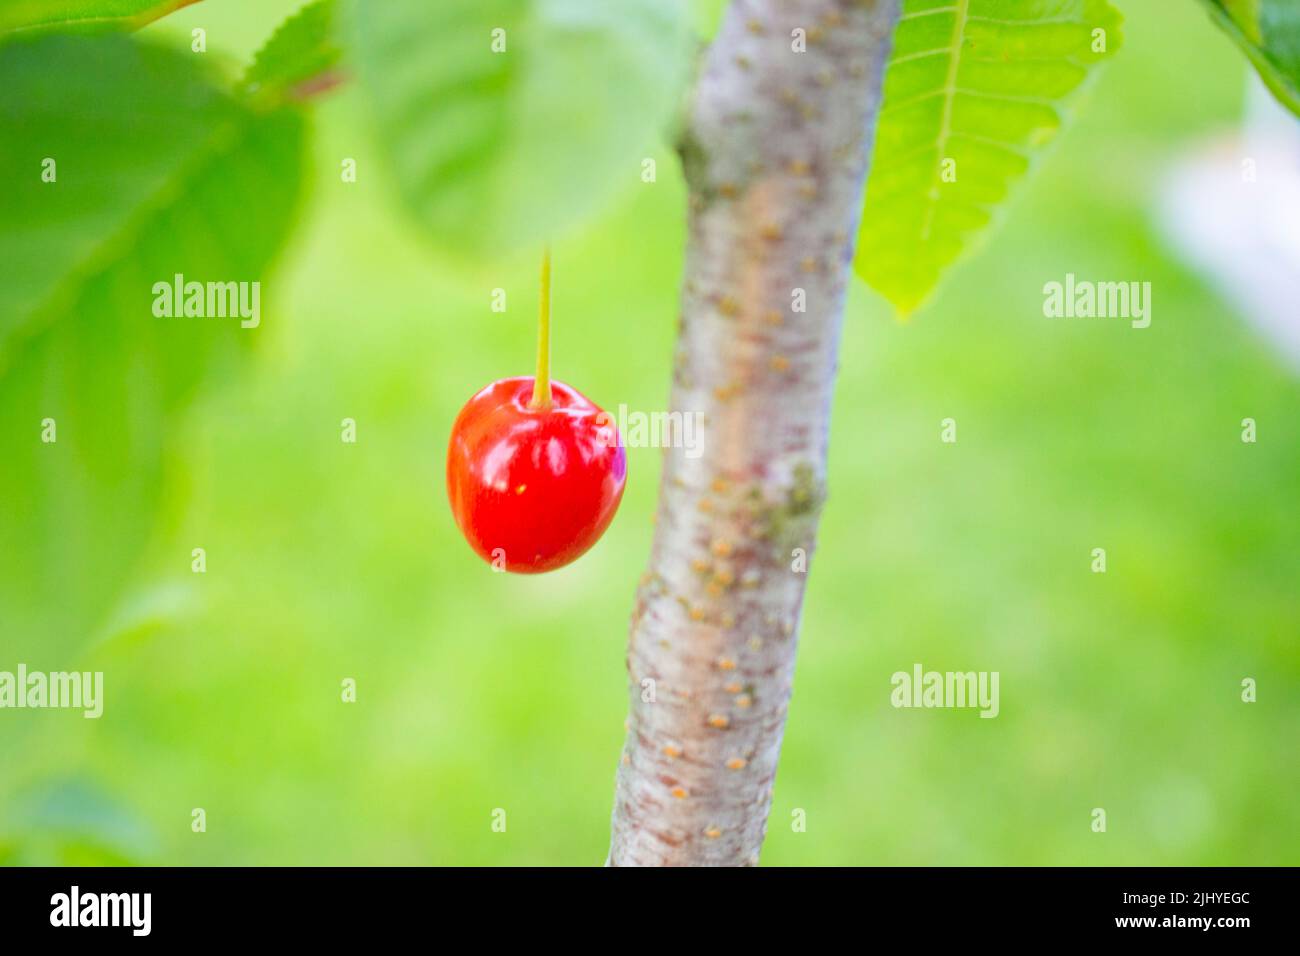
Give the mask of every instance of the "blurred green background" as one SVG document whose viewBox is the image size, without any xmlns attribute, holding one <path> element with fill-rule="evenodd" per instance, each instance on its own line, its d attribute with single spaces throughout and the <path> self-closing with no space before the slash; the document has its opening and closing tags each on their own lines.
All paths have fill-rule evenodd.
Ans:
<svg viewBox="0 0 1300 956">
<path fill-rule="evenodd" d="M 1173 259 L 1150 220 L 1153 198 L 1177 155 L 1239 122 L 1247 67 L 1194 4 L 1126 0 L 1126 45 L 1079 105 L 1078 116 L 982 253 L 957 269 L 933 305 L 904 327 L 857 279 L 850 295 L 833 429 L 829 500 L 807 598 L 795 688 L 763 861 L 769 864 L 1296 864 L 1300 859 L 1300 382 L 1197 276 Z M 105 671 L 105 714 L 98 722 L 64 711 L 0 711 L 0 861 L 202 864 L 598 864 L 603 860 L 626 702 L 625 627 L 650 540 L 660 452 L 631 448 L 629 487 L 618 519 L 594 552 L 566 570 L 537 578 L 496 575 L 461 541 L 444 499 L 442 466 L 449 425 L 461 404 L 488 380 L 531 371 L 536 269 L 531 257 L 472 267 L 433 252 L 397 211 L 356 90 L 345 86 L 316 110 L 311 197 L 287 254 L 267 281 L 258 354 L 192 407 L 173 439 L 161 522 L 110 626 L 49 668 Z M 684 231 L 684 186 L 666 149 L 654 185 L 633 180 L 616 206 L 556 247 L 554 370 L 604 406 L 653 410 L 666 404 Z M 181 46 L 202 25 L 212 54 L 243 63 L 296 3 L 226 0 L 189 7 L 144 33 Z M 1044 320 L 1041 286 L 1066 274 L 1152 282 L 1155 319 L 1141 332 L 1118 320 Z M 918 662 L 931 669 L 1001 671 L 1001 715 L 892 709 L 889 676 Z M 0 630 L 0 670 L 39 659 L 22 635 Z M 359 182 L 340 182 L 340 158 L 358 159 Z M 1259 443 L 1240 442 L 1241 418 L 1258 420 Z M 957 419 L 959 443 L 940 443 L 939 422 Z M 207 574 L 189 573 L 192 548 L 207 549 Z M 1107 548 L 1108 573 L 1090 573 L 1092 548 Z M 1242 678 L 1258 680 L 1258 703 L 1240 701 Z M 357 444 L 340 442 L 341 419 L 357 420 Z M 342 679 L 357 680 L 357 703 L 340 702 Z M 1107 810 L 1107 833 L 1091 831 L 1092 808 Z M 495 287 L 507 289 L 507 312 L 489 309 Z M 807 832 L 791 831 L 792 809 L 807 811 Z M 191 832 L 194 807 L 206 810 L 207 832 Z M 493 809 L 507 810 L 507 832 L 492 832 Z M 66 575 L 97 573 L 70 560 Z"/>
</svg>

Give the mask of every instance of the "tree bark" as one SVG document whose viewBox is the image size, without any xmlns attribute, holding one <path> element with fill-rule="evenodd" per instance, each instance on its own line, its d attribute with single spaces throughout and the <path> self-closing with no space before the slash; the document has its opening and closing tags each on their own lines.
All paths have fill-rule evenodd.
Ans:
<svg viewBox="0 0 1300 956">
<path fill-rule="evenodd" d="M 651 561 L 638 590 L 628 649 L 631 710 L 613 809 L 610 865 L 756 865 L 766 827 L 792 679 L 802 598 L 824 494 L 829 416 L 842 314 L 885 62 L 898 15 L 898 0 L 733 0 L 698 78 L 682 149 L 690 195 L 689 232 L 672 400 L 672 412 L 701 416 L 700 447 L 667 449 Z"/>
</svg>

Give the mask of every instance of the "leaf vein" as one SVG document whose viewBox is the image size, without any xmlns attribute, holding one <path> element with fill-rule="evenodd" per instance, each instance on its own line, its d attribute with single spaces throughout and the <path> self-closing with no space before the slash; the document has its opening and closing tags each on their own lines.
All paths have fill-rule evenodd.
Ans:
<svg viewBox="0 0 1300 956">
<path fill-rule="evenodd" d="M 958 68 L 960 62 L 961 48 L 964 41 L 966 20 L 969 12 L 969 0 L 960 0 L 956 13 L 951 47 L 952 53 L 945 80 L 946 93 L 937 142 L 939 155 L 941 160 L 950 134 Z M 928 196 L 928 201 L 921 234 L 925 240 L 929 239 L 935 211 L 938 202 L 941 170 L 937 163 Z"/>
</svg>

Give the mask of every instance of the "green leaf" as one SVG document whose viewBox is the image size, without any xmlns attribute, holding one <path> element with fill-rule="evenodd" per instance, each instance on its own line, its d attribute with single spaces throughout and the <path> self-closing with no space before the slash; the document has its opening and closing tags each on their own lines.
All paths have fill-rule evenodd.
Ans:
<svg viewBox="0 0 1300 956">
<path fill-rule="evenodd" d="M 6 0 L 0 10 L 0 35 L 13 32 L 37 33 L 46 31 L 89 32 L 136 29 L 199 0 Z"/>
<path fill-rule="evenodd" d="M 479 254 L 537 243 L 576 223 L 606 202 L 616 190 L 640 185 L 641 163 L 676 107 L 688 60 L 691 24 L 681 0 L 476 0 L 475 4 L 404 0 L 355 0 L 348 20 L 357 67 L 402 198 L 420 223 L 445 247 Z"/>
<path fill-rule="evenodd" d="M 92 778 L 80 774 L 44 780 L 16 795 L 0 815 L 0 863 L 9 855 L 11 865 L 110 866 L 134 866 L 157 853 L 158 839 L 154 829 L 133 810 L 109 794 Z"/>
<path fill-rule="evenodd" d="M 855 263 L 858 273 L 906 316 L 925 302 L 948 267 L 976 245 L 1015 184 L 1024 177 L 1066 120 L 1065 108 L 1096 62 L 1113 53 L 1120 43 L 1119 14 L 1106 0 L 905 0 L 884 82 L 884 90 Z"/>
<path fill-rule="evenodd" d="M 1293 113 L 1300 116 L 1300 4 L 1295 0 L 1203 0 L 1213 19 L 1241 48 L 1271 91 Z"/>
<path fill-rule="evenodd" d="M 298 110 L 256 111 L 215 86 L 200 66 L 204 59 L 115 37 L 46 36 L 0 46 L 0 260 L 7 264 L 0 299 L 0 609 L 7 640 L 39 649 L 88 641 L 147 541 L 159 498 L 172 418 L 204 378 L 236 363 L 259 332 L 232 318 L 156 318 L 154 286 L 180 274 L 191 282 L 256 282 L 286 238 L 301 189 L 304 124 Z M 260 298 L 264 324 L 269 319 L 270 292 Z M 53 420 L 55 442 L 46 442 L 45 420 Z"/>
<path fill-rule="evenodd" d="M 280 98 L 303 90 L 334 71 L 341 58 L 342 50 L 336 39 L 337 3 L 333 0 L 317 0 L 284 22 L 257 54 L 244 79 L 243 88 L 248 95 L 264 99 Z"/>
</svg>

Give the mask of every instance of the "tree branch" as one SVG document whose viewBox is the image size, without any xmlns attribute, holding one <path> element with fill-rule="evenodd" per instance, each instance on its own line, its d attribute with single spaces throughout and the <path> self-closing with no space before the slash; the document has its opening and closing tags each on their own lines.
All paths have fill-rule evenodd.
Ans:
<svg viewBox="0 0 1300 956">
<path fill-rule="evenodd" d="M 628 652 L 631 710 L 613 812 L 610 865 L 729 865 L 756 864 L 766 825 L 790 690 L 805 579 L 799 554 L 811 555 L 824 493 L 828 423 L 842 313 L 884 65 L 898 14 L 898 0 L 733 0 L 700 74 L 682 151 L 690 193 L 690 222 L 672 410 L 703 416 L 702 456 L 677 447 L 666 452 L 653 553 L 637 594 Z"/>
</svg>

